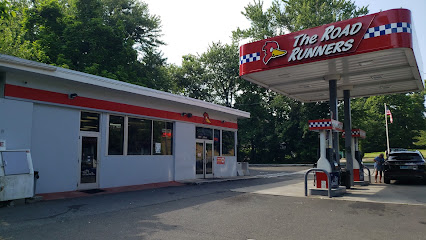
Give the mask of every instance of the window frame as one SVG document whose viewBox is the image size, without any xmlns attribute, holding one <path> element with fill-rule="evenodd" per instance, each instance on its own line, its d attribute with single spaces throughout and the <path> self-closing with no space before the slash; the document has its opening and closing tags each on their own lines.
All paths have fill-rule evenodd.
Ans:
<svg viewBox="0 0 426 240">
<path fill-rule="evenodd" d="M 113 114 L 108 114 L 107 118 L 106 127 L 107 130 L 106 135 L 107 140 L 106 141 L 106 155 L 109 156 L 127 156 L 127 150 L 125 147 L 128 145 L 124 142 L 126 142 L 126 117 L 125 115 Z M 122 142 L 123 149 L 123 153 L 121 154 L 110 154 L 109 146 L 110 138 L 110 122 L 111 116 L 123 117 L 123 144 Z"/>
<path fill-rule="evenodd" d="M 155 120 L 150 119 L 135 117 L 131 116 L 127 116 L 127 128 L 126 128 L 128 132 L 127 135 L 127 154 L 125 155 L 134 156 L 148 156 L 152 155 L 152 149 L 153 151 L 152 145 L 153 129 L 153 121 Z M 147 121 L 150 121 L 150 137 L 149 135 L 150 141 L 149 146 L 150 154 L 129 154 L 129 120 L 131 119 Z"/>
<path fill-rule="evenodd" d="M 79 131 L 82 132 L 91 133 L 95 133 L 99 134 L 101 132 L 102 114 L 100 112 L 90 111 L 81 110 L 80 113 L 80 117 L 79 115 L 80 122 Z M 87 113 L 98 114 L 99 118 L 98 116 L 98 127 L 97 131 L 81 130 L 81 123 L 82 117 L 82 113 Z"/>
<path fill-rule="evenodd" d="M 237 136 L 236 138 L 237 131 L 223 130 L 221 132 L 221 156 L 230 157 L 236 157 L 236 148 L 237 142 L 236 143 Z M 233 144 L 234 154 L 232 155 L 228 155 L 223 153 L 223 131 L 230 132 L 234 133 L 233 134 Z"/>
<path fill-rule="evenodd" d="M 156 119 L 137 116 L 130 115 L 126 115 L 111 113 L 107 113 L 106 122 L 106 156 L 174 156 L 174 152 L 175 150 L 173 145 L 175 140 L 174 137 L 175 122 L 170 120 L 162 119 Z M 128 155 L 128 140 L 129 135 L 128 128 L 128 120 L 129 118 L 145 120 L 151 121 L 151 132 L 150 141 L 151 153 L 148 155 Z M 164 155 L 162 154 L 154 154 L 154 121 L 162 122 L 166 125 L 167 124 L 171 124 L 172 135 L 171 140 L 171 154 Z M 123 128 L 124 126 L 123 150 L 123 154 L 115 155 L 110 154 L 109 152 L 110 130 L 109 126 L 110 122 L 110 117 L 113 116 L 124 117 L 124 121 Z"/>
<path fill-rule="evenodd" d="M 152 123 L 152 136 L 151 141 L 152 151 L 151 155 L 160 156 L 173 156 L 174 150 L 173 144 L 174 132 L 174 122 L 161 120 L 153 120 Z M 170 123 L 171 125 L 171 129 L 170 127 L 171 132 L 171 136 L 170 141 L 171 141 L 170 145 L 171 151 L 170 149 L 170 154 L 156 154 L 154 151 L 154 122 L 160 122 L 164 124 L 163 129 L 169 129 L 167 125 Z M 162 137 L 159 138 L 161 139 L 160 143 L 162 143 Z M 167 143 L 167 141 L 165 143 L 166 145 Z M 168 139 L 167 138 L 166 136 L 166 140 Z M 162 135 L 161 133 L 160 135 Z M 161 132 L 162 134 L 162 131 Z"/>
<path fill-rule="evenodd" d="M 202 140 L 208 141 L 212 141 L 213 143 L 213 156 L 216 157 L 222 157 L 220 156 L 229 157 L 236 157 L 237 155 L 237 132 L 239 131 L 235 131 L 231 129 L 216 127 L 218 128 L 215 128 L 211 126 L 199 125 L 195 125 L 195 128 L 196 128 L 200 127 L 201 128 L 205 128 L 212 129 L 213 134 L 213 138 L 212 140 L 201 138 L 197 138 L 197 134 L 196 129 L 195 130 L 195 138 L 196 142 L 197 140 L 204 141 Z M 224 155 L 223 152 L 223 131 L 230 132 L 232 132 L 234 135 L 234 146 L 233 144 L 234 151 L 234 155 Z M 219 145 L 219 149 L 220 151 L 219 155 L 215 155 L 214 152 L 215 149 L 214 136 L 216 130 L 219 131 L 220 138 Z"/>
</svg>

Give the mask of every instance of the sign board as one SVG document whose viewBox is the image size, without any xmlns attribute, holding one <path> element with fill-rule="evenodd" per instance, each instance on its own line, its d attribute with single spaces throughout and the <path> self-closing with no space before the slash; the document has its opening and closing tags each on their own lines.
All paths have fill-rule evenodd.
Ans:
<svg viewBox="0 0 426 240">
<path fill-rule="evenodd" d="M 361 138 L 365 139 L 366 137 L 366 132 L 364 130 L 360 129 L 352 129 L 351 132 L 352 137 L 357 138 Z M 345 138 L 345 132 L 342 132 L 342 137 Z"/>
<path fill-rule="evenodd" d="M 155 152 L 156 154 L 160 154 L 161 152 L 161 143 L 155 143 Z"/>
<path fill-rule="evenodd" d="M 340 122 L 333 119 L 320 119 L 318 120 L 309 120 L 309 130 L 311 131 L 328 130 L 332 130 L 336 132 L 343 132 L 343 123 Z"/>
<path fill-rule="evenodd" d="M 414 27 L 411 20 L 411 12 L 407 9 L 394 9 L 350 19 L 245 44 L 240 47 L 240 75 L 243 79 L 302 102 L 329 101 L 329 83 L 327 79 L 337 80 L 338 98 L 343 98 L 343 90 L 351 90 L 351 97 L 362 97 L 383 94 L 405 92 L 420 91 L 424 89 L 424 84 L 420 74 L 422 65 L 420 59 L 416 61 L 419 56 L 417 43 L 414 33 Z"/>
<path fill-rule="evenodd" d="M 225 157 L 217 157 L 217 164 L 225 164 Z"/>
</svg>

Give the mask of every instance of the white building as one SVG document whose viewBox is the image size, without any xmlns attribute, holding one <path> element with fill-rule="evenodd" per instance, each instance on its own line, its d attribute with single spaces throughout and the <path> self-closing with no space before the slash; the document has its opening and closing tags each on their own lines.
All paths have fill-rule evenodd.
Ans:
<svg viewBox="0 0 426 240">
<path fill-rule="evenodd" d="M 37 182 L 36 193 L 42 193 L 72 191 L 83 189 L 104 188 L 163 182 L 200 178 L 216 178 L 236 176 L 237 172 L 236 144 L 237 140 L 237 118 L 250 118 L 249 113 L 194 99 L 155 90 L 123 82 L 0 54 L 0 139 L 6 140 L 7 149 L 31 149 L 34 171 L 39 171 L 40 177 Z"/>
</svg>

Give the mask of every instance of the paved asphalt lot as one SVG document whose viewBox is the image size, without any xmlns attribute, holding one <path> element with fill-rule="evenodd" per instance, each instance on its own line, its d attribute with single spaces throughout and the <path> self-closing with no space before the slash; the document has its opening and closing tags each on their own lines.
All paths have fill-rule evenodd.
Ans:
<svg viewBox="0 0 426 240">
<path fill-rule="evenodd" d="M 408 203 L 390 203 L 355 201 L 348 199 L 294 196 L 265 193 L 255 193 L 254 189 L 262 189 L 266 191 L 273 186 L 289 186 L 303 180 L 303 174 L 293 174 L 308 167 L 284 167 L 280 168 L 253 168 L 250 173 L 261 176 L 257 178 L 172 187 L 61 200 L 43 201 L 31 204 L 0 208 L 0 240 L 13 239 L 186 239 L 298 239 L 426 239 L 426 186 L 412 183 L 395 183 L 382 187 L 388 189 L 396 189 L 403 192 L 405 188 L 415 188 L 419 195 L 414 196 L 419 200 L 416 204 Z"/>
</svg>

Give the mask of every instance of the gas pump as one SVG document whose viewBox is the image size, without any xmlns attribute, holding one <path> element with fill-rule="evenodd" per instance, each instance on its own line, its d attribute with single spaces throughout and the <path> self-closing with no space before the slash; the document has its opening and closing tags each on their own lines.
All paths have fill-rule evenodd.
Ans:
<svg viewBox="0 0 426 240">
<path fill-rule="evenodd" d="M 365 131 L 364 131 L 360 129 L 353 129 L 351 130 L 352 154 L 352 159 L 354 159 L 353 164 L 354 183 L 364 182 L 364 172 L 362 160 L 360 151 L 359 150 L 359 140 L 360 138 L 365 139 L 366 135 Z M 341 137 L 345 137 L 345 133 L 343 132 Z"/>
<path fill-rule="evenodd" d="M 317 168 L 325 170 L 330 173 L 331 188 L 339 188 L 339 166 L 332 150 L 332 143 L 333 141 L 332 136 L 332 132 L 342 132 L 343 126 L 341 122 L 331 119 L 320 119 L 318 120 L 309 120 L 309 130 L 319 132 L 320 142 L 320 156 L 317 162 Z M 322 172 L 316 172 L 316 183 L 317 188 L 328 188 L 328 183 L 326 174 Z"/>
</svg>

